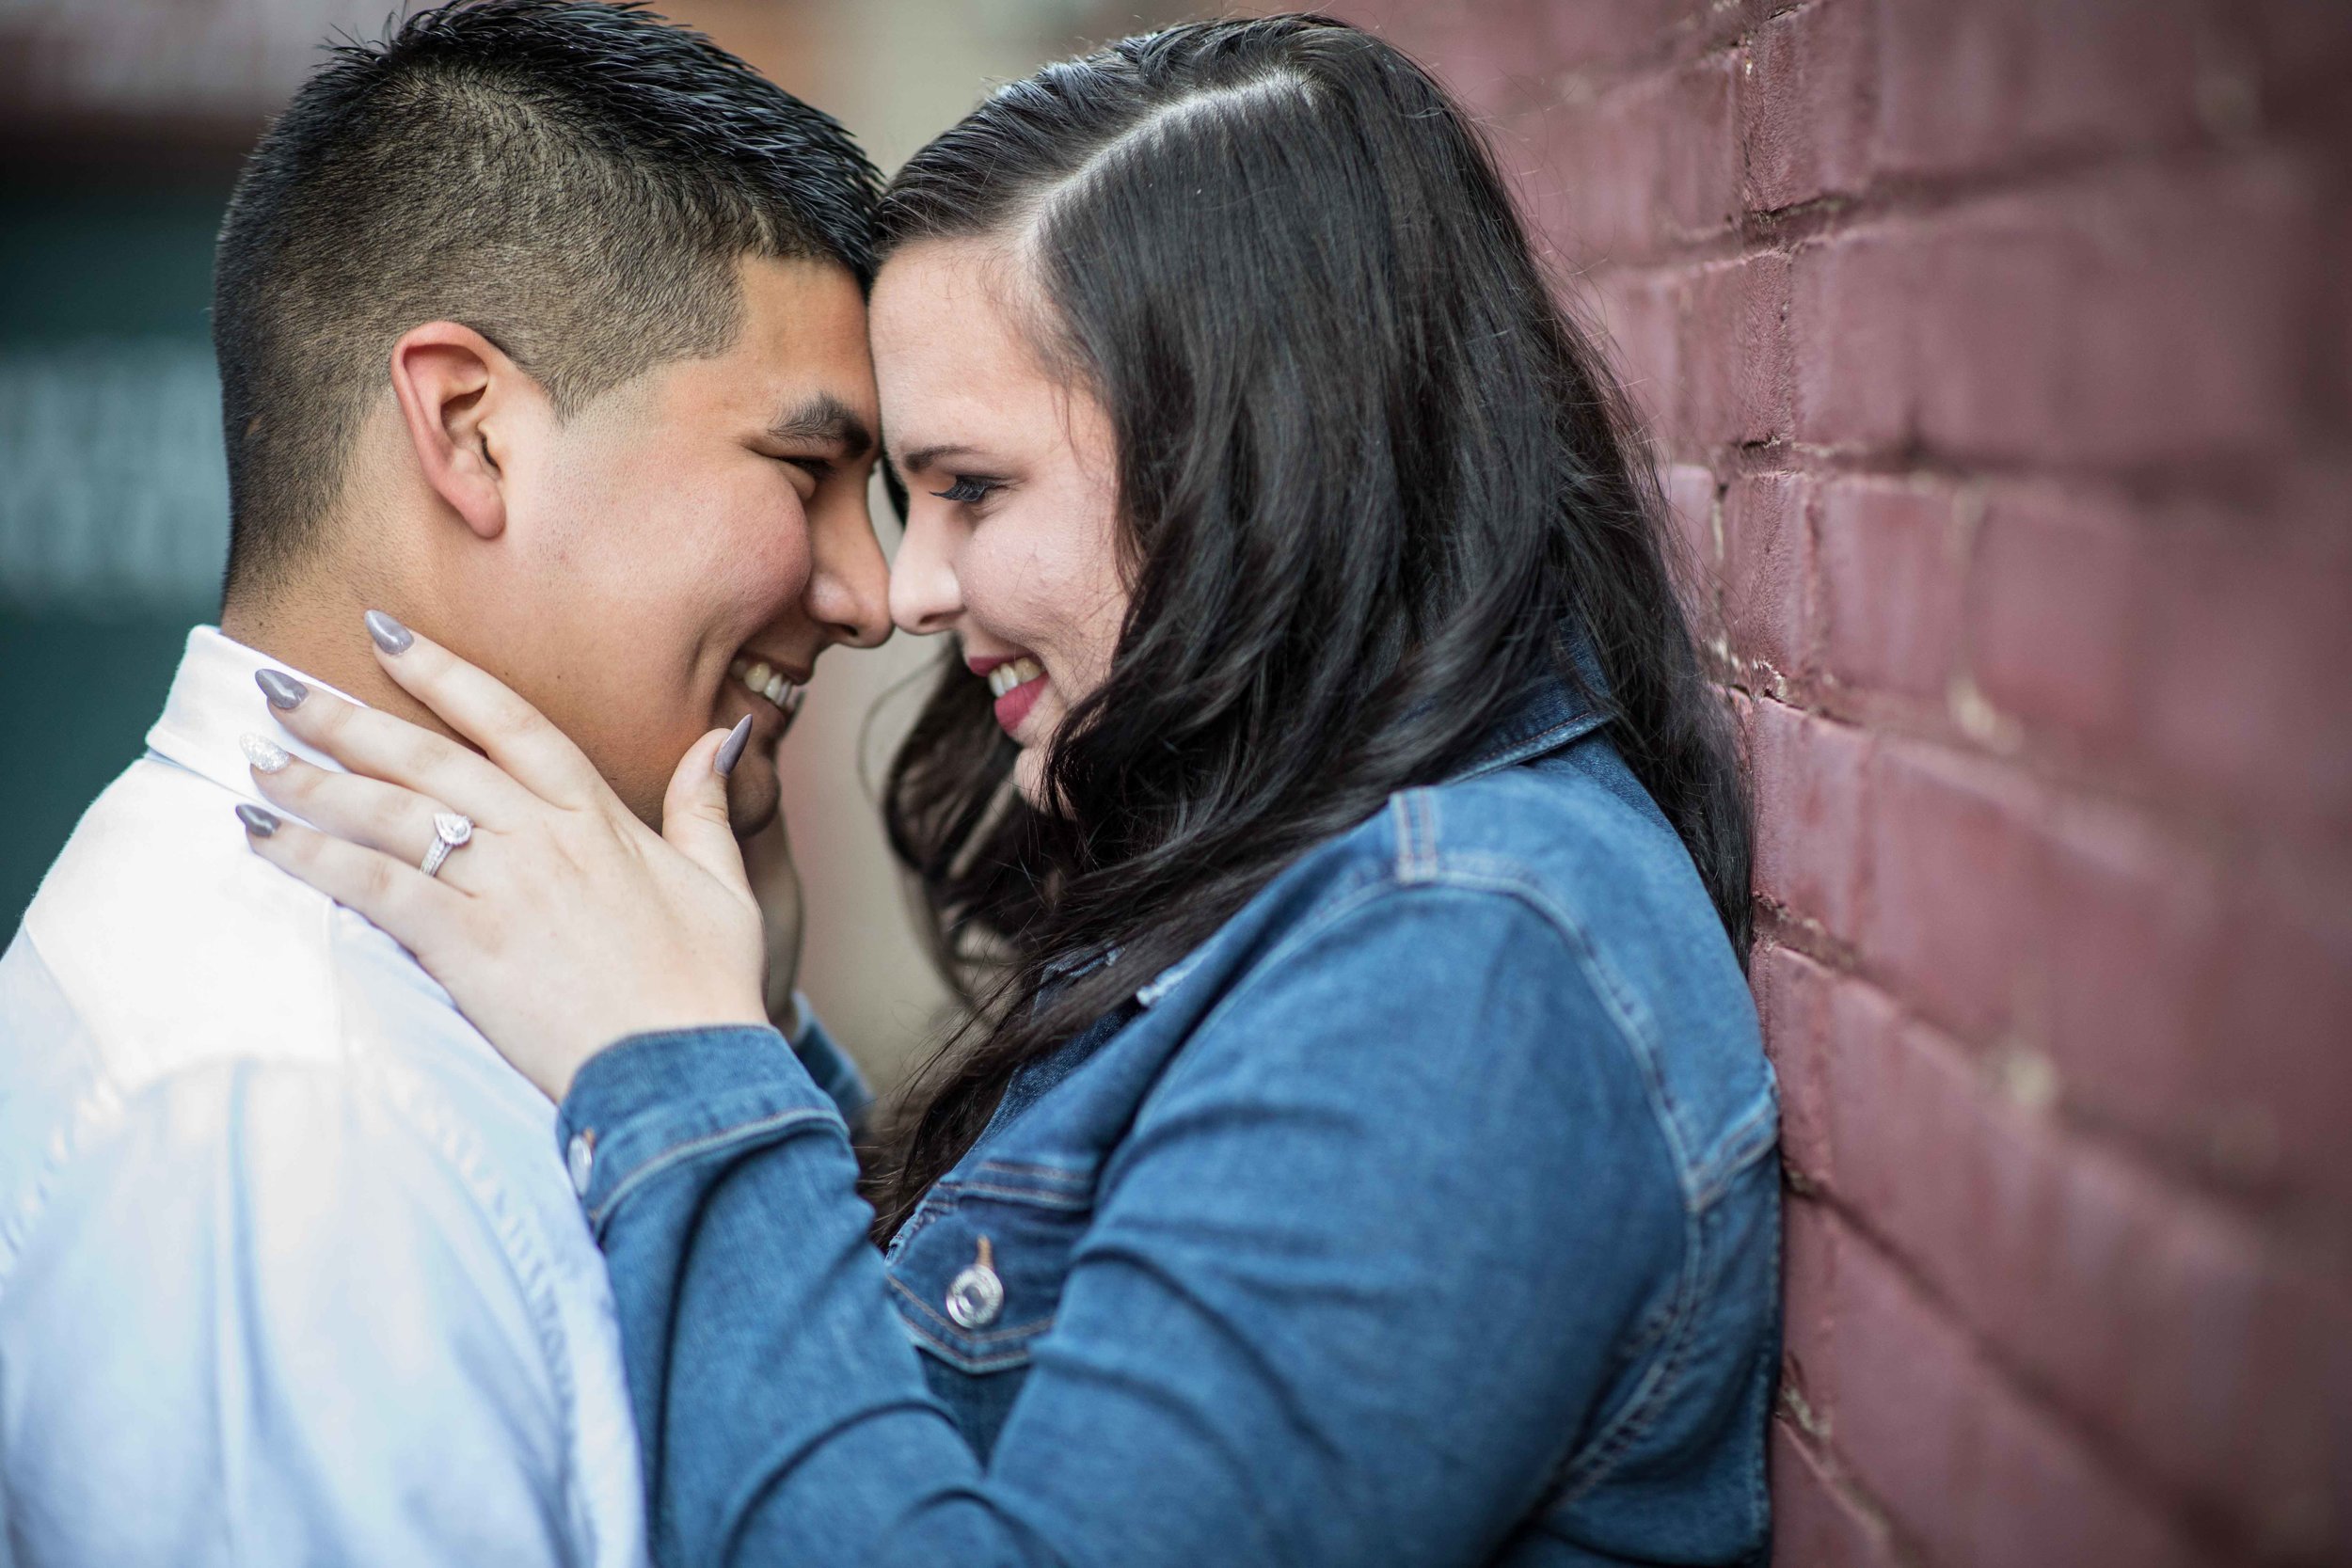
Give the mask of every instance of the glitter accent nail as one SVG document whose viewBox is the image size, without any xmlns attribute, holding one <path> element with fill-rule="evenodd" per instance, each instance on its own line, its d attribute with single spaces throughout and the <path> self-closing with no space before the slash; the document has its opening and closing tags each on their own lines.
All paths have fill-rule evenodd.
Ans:
<svg viewBox="0 0 2352 1568">
<path fill-rule="evenodd" d="M 291 761 L 291 755 L 286 750 L 262 736 L 246 732 L 239 736 L 239 744 L 246 757 L 255 769 L 265 774 L 275 774 L 285 768 Z"/>
</svg>

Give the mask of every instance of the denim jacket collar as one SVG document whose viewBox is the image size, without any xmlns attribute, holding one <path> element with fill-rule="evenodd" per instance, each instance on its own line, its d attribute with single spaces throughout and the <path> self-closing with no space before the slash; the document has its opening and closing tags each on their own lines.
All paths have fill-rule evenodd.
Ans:
<svg viewBox="0 0 2352 1568">
<path fill-rule="evenodd" d="M 1582 689 L 1561 674 L 1549 674 L 1534 688 L 1507 720 L 1499 724 L 1470 759 L 1446 777 L 1447 784 L 1476 777 L 1546 754 L 1583 736 L 1606 722 L 1611 715 L 1592 694 L 1601 689 L 1596 673 L 1586 667 Z"/>
</svg>

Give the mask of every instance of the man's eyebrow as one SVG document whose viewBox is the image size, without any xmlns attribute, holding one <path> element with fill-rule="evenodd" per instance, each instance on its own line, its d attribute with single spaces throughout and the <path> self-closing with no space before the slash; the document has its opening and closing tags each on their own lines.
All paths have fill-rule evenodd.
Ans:
<svg viewBox="0 0 2352 1568">
<path fill-rule="evenodd" d="M 819 393 L 798 407 L 782 414 L 768 428 L 769 437 L 783 442 L 821 442 L 836 446 L 846 459 L 860 459 L 875 449 L 874 437 L 860 416 L 830 393 Z"/>
</svg>

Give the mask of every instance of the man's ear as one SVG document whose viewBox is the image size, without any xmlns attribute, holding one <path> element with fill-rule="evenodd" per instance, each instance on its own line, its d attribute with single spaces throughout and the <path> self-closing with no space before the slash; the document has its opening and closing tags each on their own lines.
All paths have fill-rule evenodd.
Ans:
<svg viewBox="0 0 2352 1568">
<path fill-rule="evenodd" d="M 489 541 L 502 533 L 506 524 L 502 459 L 508 410 L 501 405 L 528 381 L 518 366 L 480 333 L 454 322 L 436 320 L 405 332 L 391 349 L 389 371 L 405 427 L 424 480 L 479 538 Z"/>
</svg>

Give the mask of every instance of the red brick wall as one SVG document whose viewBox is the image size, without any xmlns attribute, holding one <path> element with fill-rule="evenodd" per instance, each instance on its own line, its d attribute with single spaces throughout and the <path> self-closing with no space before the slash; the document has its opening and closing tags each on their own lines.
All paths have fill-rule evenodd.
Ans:
<svg viewBox="0 0 2352 1568">
<path fill-rule="evenodd" d="M 1651 420 L 1672 499 L 1708 573 L 1706 623 L 1747 723 L 1761 813 L 1756 983 L 1787 1106 L 1788 1342 L 1774 1450 L 1780 1562 L 2021 1565 L 2352 1560 L 2352 7 L 2342 0 L 1368 0 L 1345 8 L 1425 59 L 1486 118 L 1576 302 L 1605 326 Z"/>
</svg>

